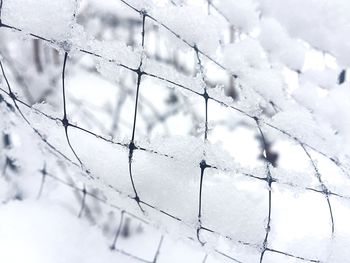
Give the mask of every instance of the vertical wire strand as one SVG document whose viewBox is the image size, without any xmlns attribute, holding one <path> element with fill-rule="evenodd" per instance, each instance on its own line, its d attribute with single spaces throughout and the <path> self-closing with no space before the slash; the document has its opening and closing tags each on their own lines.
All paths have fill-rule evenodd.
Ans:
<svg viewBox="0 0 350 263">
<path fill-rule="evenodd" d="M 65 52 L 64 57 L 62 69 L 62 88 L 63 108 L 63 117 L 61 121 L 64 128 L 66 138 L 68 145 L 76 159 L 77 159 L 82 169 L 84 169 L 84 166 L 81 160 L 78 156 L 72 145 L 70 141 L 70 138 L 68 132 L 68 128 L 70 125 L 70 124 L 67 117 L 66 100 L 65 78 L 66 67 L 68 56 L 68 52 Z"/>
<path fill-rule="evenodd" d="M 270 165 L 268 161 L 264 157 L 264 161 L 266 165 L 266 177 L 265 179 L 268 185 L 268 212 L 267 223 L 265 229 L 265 235 L 262 246 L 262 249 L 259 262 L 262 263 L 264 258 L 264 256 L 268 248 L 268 241 L 269 235 L 271 228 L 271 223 L 272 203 L 272 185 L 273 181 L 271 176 Z M 255 117 L 256 124 L 262 140 L 263 144 L 263 156 L 266 157 L 267 151 L 268 149 L 266 139 L 264 134 L 262 130 L 258 119 L 256 118 Z"/>
<path fill-rule="evenodd" d="M 121 216 L 117 230 L 117 231 L 114 238 L 112 245 L 110 247 L 111 250 L 115 250 L 116 248 L 116 244 L 118 239 L 121 232 L 121 229 L 123 225 L 124 216 L 125 212 L 123 209 L 121 212 Z"/>
<path fill-rule="evenodd" d="M 143 51 L 141 55 L 139 67 L 138 68 L 135 72 L 137 75 L 136 91 L 134 109 L 133 125 L 132 130 L 131 140 L 129 144 L 129 151 L 128 164 L 130 180 L 131 182 L 134 194 L 134 199 L 137 203 L 138 206 L 143 213 L 144 211 L 140 203 L 140 198 L 136 189 L 136 188 L 133 176 L 132 167 L 132 162 L 134 151 L 136 148 L 134 141 L 135 137 L 136 125 L 138 108 L 139 100 L 139 92 L 141 83 L 141 79 L 143 74 L 142 68 L 143 56 L 144 49 L 145 29 L 145 25 L 146 13 L 144 12 L 140 12 L 140 13 L 142 17 L 142 26 L 141 37 L 142 49 Z"/>
</svg>

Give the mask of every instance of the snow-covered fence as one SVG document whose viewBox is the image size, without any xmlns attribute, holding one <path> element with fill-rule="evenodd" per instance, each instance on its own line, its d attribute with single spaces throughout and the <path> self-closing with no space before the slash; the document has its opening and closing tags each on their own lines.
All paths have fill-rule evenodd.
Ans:
<svg viewBox="0 0 350 263">
<path fill-rule="evenodd" d="M 122 41 L 100 41 L 89 35 L 77 21 L 79 4 L 75 1 L 36 1 L 2 0 L 0 11 L 0 33 L 38 40 L 57 50 L 60 57 L 59 96 L 53 96 L 56 108 L 46 104 L 30 104 L 27 98 L 18 94 L 22 81 L 11 67 L 11 46 L 4 44 L 4 57 L 1 61 L 2 80 L 1 89 L 2 123 L 5 136 L 22 138 L 17 150 L 14 144 L 4 156 L 4 171 L 15 161 L 22 169 L 21 174 L 36 174 L 41 183 L 38 191 L 41 198 L 49 178 L 81 193 L 81 204 L 77 214 L 81 217 L 88 208 L 87 200 L 91 199 L 110 205 L 120 212 L 116 234 L 110 248 L 135 261 L 156 262 L 161 254 L 164 236 L 179 236 L 194 243 L 203 251 L 203 261 L 209 261 L 207 254 L 217 254 L 233 262 L 274 262 L 292 260 L 315 262 L 345 262 L 346 254 L 342 250 L 347 241 L 344 223 L 337 229 L 337 217 L 346 219 L 347 211 L 342 202 L 350 202 L 347 188 L 349 184 L 348 171 L 347 123 L 335 119 L 333 114 L 346 114 L 349 110 L 345 101 L 342 105 L 331 104 L 347 94 L 344 70 L 340 71 L 337 67 L 346 67 L 347 61 L 342 52 L 346 46 L 319 41 L 322 31 L 316 32 L 313 40 L 303 31 L 297 31 L 295 40 L 282 26 L 278 3 L 261 1 L 259 15 L 257 2 L 251 1 L 241 4 L 228 1 L 206 2 L 205 8 L 173 2 L 166 5 L 147 1 L 119 1 L 117 16 L 127 12 L 134 22 L 137 39 L 132 39 L 132 48 Z M 71 65 L 78 65 L 81 56 L 94 59 L 98 71 L 122 90 L 124 80 L 128 87 L 126 93 L 118 93 L 118 105 L 122 105 L 124 96 L 132 99 L 132 105 L 123 113 L 130 122 L 120 134 L 116 131 L 109 133 L 98 127 L 100 118 L 103 125 L 106 117 L 98 113 L 90 119 L 90 124 L 79 116 L 73 119 L 74 111 L 69 108 L 81 98 L 70 99 L 68 92 L 72 85 L 66 82 Z M 151 259 L 142 258 L 118 248 L 118 240 L 126 216 L 161 230 L 162 235 Z M 177 130 L 182 124 L 180 118 L 163 136 L 148 134 L 151 124 L 147 124 L 147 107 L 138 108 L 148 98 L 157 111 L 172 106 L 170 116 L 191 111 L 192 119 L 198 126 L 191 130 L 193 136 L 179 136 Z M 315 72 L 304 71 L 307 53 L 315 50 L 307 44 L 321 48 L 334 55 L 336 69 L 329 73 L 328 69 L 318 72 L 332 76 L 321 81 Z M 164 41 L 162 48 L 170 54 L 180 51 L 184 61 L 180 66 L 159 56 L 159 50 L 153 50 L 157 41 Z M 304 219 L 296 223 L 295 233 L 283 232 L 293 220 L 293 216 L 305 216 L 308 205 L 315 206 L 312 213 L 320 223 Z M 251 137 L 239 137 L 234 128 L 243 125 Z M 225 95 L 222 85 L 235 90 L 236 101 Z M 305 80 L 297 88 L 284 79 L 294 77 Z M 318 98 L 319 105 L 313 104 L 314 96 L 324 90 L 324 85 L 332 89 Z M 161 92 L 172 97 L 176 107 L 165 104 Z M 105 101 L 110 95 L 97 87 L 93 96 L 103 96 Z M 153 113 L 157 122 L 163 123 L 166 116 Z M 269 142 L 277 144 L 278 162 Z M 222 38 L 222 32 L 232 34 L 228 39 Z M 323 108 L 328 105 L 337 107 L 328 111 Z M 58 175 L 70 176 L 68 182 Z M 314 11 L 316 16 L 321 14 L 323 9 Z M 109 115 L 112 125 L 116 116 Z M 254 32 L 257 27 L 260 31 L 257 38 Z M 237 135 L 241 141 L 232 142 Z M 154 34 L 165 39 L 154 39 Z M 248 161 L 242 158 L 246 151 Z M 164 251 L 162 260 L 168 260 Z M 223 131 L 221 126 L 228 127 L 228 131 Z M 141 119 L 145 127 L 139 128 Z M 286 217 L 283 211 L 292 213 Z"/>
</svg>

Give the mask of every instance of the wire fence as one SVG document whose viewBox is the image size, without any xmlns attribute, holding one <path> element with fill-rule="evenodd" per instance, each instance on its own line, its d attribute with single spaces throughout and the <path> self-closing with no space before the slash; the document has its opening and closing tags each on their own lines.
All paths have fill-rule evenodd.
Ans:
<svg viewBox="0 0 350 263">
<path fill-rule="evenodd" d="M 167 31 L 192 49 L 196 56 L 198 72 L 204 83 L 208 83 L 204 71 L 203 59 L 208 60 L 230 75 L 234 79 L 240 79 L 238 75 L 231 73 L 229 69 L 224 66 L 202 50 L 195 44 L 193 45 L 181 36 L 181 32 L 176 32 L 169 27 L 165 21 L 160 21 L 144 10 L 138 9 L 126 1 L 118 0 L 140 16 L 141 28 L 140 32 L 142 53 L 137 68 L 133 68 L 101 55 L 92 50 L 83 49 L 73 43 L 60 42 L 54 39 L 49 39 L 33 33 L 29 33 L 30 37 L 50 44 L 64 52 L 61 76 L 62 98 L 63 103 L 62 118 L 56 118 L 47 113 L 28 104 L 16 95 L 7 76 L 7 64 L 0 60 L 2 76 L 5 81 L 5 86 L 0 88 L 1 93 L 0 102 L 5 104 L 13 113 L 18 113 L 38 137 L 51 151 L 55 155 L 69 164 L 79 168 L 84 177 L 99 181 L 89 170 L 89 165 L 83 162 L 70 139 L 70 133 L 73 129 L 90 135 L 108 143 L 113 144 L 128 150 L 128 167 L 130 182 L 133 191 L 132 195 L 123 192 L 115 186 L 109 185 L 109 189 L 134 201 L 142 214 L 148 210 L 152 210 L 188 227 L 194 228 L 189 222 L 147 201 L 139 192 L 135 181 L 133 165 L 136 151 L 140 151 L 149 154 L 174 159 L 172 155 L 166 152 L 156 151 L 143 146 L 136 143 L 137 135 L 136 129 L 140 111 L 139 112 L 141 83 L 145 77 L 159 80 L 178 89 L 187 91 L 193 95 L 202 98 L 204 113 L 204 129 L 203 144 L 207 144 L 210 136 L 208 125 L 211 112 L 209 102 L 217 104 L 240 114 L 244 118 L 255 123 L 256 129 L 262 140 L 262 149 L 265 165 L 265 176 L 243 173 L 243 175 L 258 181 L 266 182 L 267 188 L 266 192 L 268 203 L 267 219 L 265 227 L 265 235 L 260 244 L 255 244 L 242 240 L 236 241 L 235 238 L 204 225 L 203 220 L 202 202 L 203 198 L 203 184 L 208 170 L 215 170 L 227 172 L 231 171 L 230 167 L 224 168 L 214 163 L 209 163 L 206 159 L 206 151 L 202 152 L 203 160 L 197 164 L 199 181 L 197 227 L 193 229 L 195 238 L 189 238 L 194 242 L 199 242 L 203 247 L 207 242 L 201 238 L 203 232 L 223 238 L 237 245 L 251 247 L 260 251 L 260 262 L 264 262 L 265 253 L 274 253 L 308 262 L 322 262 L 316 258 L 307 258 L 274 248 L 269 241 L 269 236 L 271 228 L 271 217 L 274 201 L 272 188 L 274 184 L 287 185 L 291 187 L 300 188 L 322 195 L 329 209 L 329 219 L 331 223 L 331 239 L 335 234 L 335 222 L 332 208 L 331 199 L 332 195 L 349 201 L 350 197 L 330 191 L 324 181 L 316 163 L 312 156 L 312 152 L 318 153 L 341 169 L 343 173 L 349 176 L 343 164 L 333 157 L 302 140 L 296 136 L 274 125 L 264 118 L 252 115 L 245 111 L 210 95 L 206 85 L 201 92 L 161 76 L 143 70 L 146 30 L 146 23 L 154 23 Z M 67 112 L 66 76 L 67 66 L 69 62 L 69 54 L 71 50 L 79 50 L 80 53 L 104 60 L 114 64 L 132 73 L 136 79 L 132 126 L 128 143 L 114 140 L 72 123 Z M 271 163 L 266 155 L 269 151 L 264 129 L 271 129 L 283 135 L 300 146 L 313 168 L 313 172 L 319 183 L 319 188 L 303 187 L 274 178 L 271 173 Z M 40 197 L 48 178 L 81 194 L 81 205 L 77 214 L 80 218 L 87 208 L 86 199 L 91 198 L 108 206 L 113 210 L 120 211 L 120 221 L 115 231 L 115 236 L 109 248 L 115 251 L 138 261 L 156 263 L 162 251 L 162 244 L 167 235 L 162 235 L 152 260 L 144 259 L 118 248 L 118 242 L 126 216 L 147 225 L 153 225 L 146 217 L 137 215 L 122 208 L 99 195 L 89 191 L 88 187 L 78 187 L 75 183 L 67 182 L 49 171 L 44 164 L 41 172 L 41 184 L 37 194 Z M 25 107 L 51 121 L 60 122 L 65 134 L 67 144 L 75 157 L 74 160 L 65 155 L 62 151 L 48 141 L 43 133 L 37 129 L 25 115 L 20 107 Z M 3 0 L 0 0 L 0 29 L 6 29 L 21 33 L 22 29 L 1 22 L 1 17 Z M 216 253 L 234 262 L 242 262 L 238 258 L 234 258 L 218 249 L 214 249 Z M 214 10 L 225 18 L 223 14 L 212 2 L 208 0 L 208 10 Z M 11 164 L 8 160 L 5 164 L 4 170 Z M 205 252 L 202 263 L 208 259 Z"/>
</svg>

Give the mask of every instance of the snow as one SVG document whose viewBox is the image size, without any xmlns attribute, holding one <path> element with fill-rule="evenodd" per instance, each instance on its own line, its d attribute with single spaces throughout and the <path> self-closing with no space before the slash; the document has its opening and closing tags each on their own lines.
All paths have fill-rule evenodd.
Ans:
<svg viewBox="0 0 350 263">
<path fill-rule="evenodd" d="M 252 30 L 258 26 L 259 21 L 258 2 L 254 0 L 238 1 L 223 0 L 218 2 L 217 6 L 220 11 L 227 17 L 231 24 L 240 30 L 244 32 L 248 32 Z"/>
<path fill-rule="evenodd" d="M 236 241 L 243 241 L 256 244 L 262 241 L 265 233 L 264 224 L 266 216 L 268 201 L 264 182 L 259 182 L 252 179 L 247 179 L 243 176 L 233 177 L 232 174 L 219 173 L 214 176 L 210 174 L 204 178 L 203 194 L 203 215 L 202 219 L 205 226 L 212 229 L 216 229 L 220 233 L 226 233 Z"/>
<path fill-rule="evenodd" d="M 143 70 L 147 73 L 157 77 L 154 78 L 158 79 L 169 86 L 173 87 L 181 92 L 185 94 L 194 94 L 190 91 L 193 91 L 199 93 L 203 93 L 203 85 L 202 78 L 198 75 L 195 77 L 187 76 L 175 70 L 171 67 L 164 64 L 158 63 L 157 61 L 150 59 L 146 59 L 143 64 Z"/>
<path fill-rule="evenodd" d="M 20 29 L 27 33 L 30 33 L 40 35 L 48 39 L 59 40 L 66 40 L 69 36 L 70 31 L 75 19 L 74 14 L 77 9 L 77 1 L 69 0 L 40 0 L 34 1 L 12 0 L 4 0 L 3 3 L 1 18 L 3 23 Z"/>
<path fill-rule="evenodd" d="M 120 41 L 98 41 L 94 40 L 87 43 L 88 50 L 92 50 L 102 57 L 103 62 L 102 67 L 103 68 L 109 65 L 105 60 L 112 60 L 112 63 L 122 64 L 135 69 L 140 65 L 141 52 L 138 50 L 133 50 L 124 43 Z"/>
<path fill-rule="evenodd" d="M 271 217 L 273 219 L 271 223 L 271 246 L 283 251 L 287 251 L 292 254 L 299 255 L 308 258 L 324 258 L 328 251 L 327 245 L 331 240 L 331 229 L 329 209 L 325 198 L 321 194 L 309 192 L 300 193 L 296 196 L 294 193 L 276 185 L 274 186 L 273 199 L 274 204 Z"/>
<path fill-rule="evenodd" d="M 285 1 L 273 0 L 259 0 L 263 16 L 271 16 L 278 20 L 287 30 L 290 35 L 296 38 L 300 38 L 305 40 L 315 47 L 333 54 L 339 61 L 342 65 L 349 65 L 350 60 L 349 51 L 350 47 L 346 38 L 349 34 L 349 18 L 348 14 L 350 10 L 350 5 L 348 1 L 340 0 L 330 1 L 324 0 L 320 1 L 316 0 L 305 1 L 301 0 L 289 0 Z"/>
<path fill-rule="evenodd" d="M 335 136 L 334 131 L 330 126 L 325 123 L 316 123 L 315 119 L 313 119 L 311 114 L 306 110 L 287 111 L 276 114 L 272 119 L 271 124 L 278 127 L 288 133 L 291 134 L 302 142 L 306 143 L 312 147 L 315 147 L 331 156 L 343 153 L 341 144 L 339 142 L 339 138 Z M 303 129 L 299 129 L 294 126 L 298 123 L 302 123 Z M 322 132 L 316 127 L 322 126 Z"/>
<path fill-rule="evenodd" d="M 182 39 L 192 46 L 197 45 L 198 48 L 209 54 L 215 53 L 221 38 L 220 26 L 223 24 L 212 16 L 206 14 L 202 9 L 195 6 L 187 5 L 181 7 L 173 6 L 168 6 L 155 9 L 152 13 L 155 17 L 158 20 L 165 25 Z M 171 37 L 171 42 L 178 41 L 176 35 L 169 33 L 169 37 Z M 178 17 L 179 12 L 182 16 Z"/>
<path fill-rule="evenodd" d="M 265 50 L 272 58 L 278 62 L 282 62 L 287 66 L 293 69 L 298 70 L 302 69 L 304 64 L 305 48 L 302 44 L 295 39 L 291 38 L 283 27 L 279 23 L 278 21 L 272 18 L 263 18 L 260 25 L 261 27 L 260 37 L 259 38 L 262 46 Z"/>
<path fill-rule="evenodd" d="M 253 39 L 248 38 L 239 42 L 225 45 L 223 48 L 222 56 L 223 62 L 225 67 L 229 68 L 233 73 L 240 74 L 244 72 L 248 68 L 261 68 L 267 65 L 264 56 L 264 51 L 262 47 L 258 41 Z"/>
<path fill-rule="evenodd" d="M 61 84 L 62 56 L 45 46 L 40 54 L 48 72 L 40 73 L 33 66 L 31 38 L 22 45 L 17 32 L 6 35 L 6 44 L 0 44 L 6 74 L 16 95 L 31 107 L 18 103 L 21 116 L 6 93 L 1 90 L 0 113 L 1 131 L 11 134 L 13 145 L 7 149 L 0 148 L 0 251 L 0 262 L 87 262 L 106 261 L 134 262 L 132 258 L 109 249 L 122 213 L 132 225 L 130 237 L 118 239 L 117 248 L 152 262 L 161 235 L 166 237 L 164 247 L 160 251 L 160 262 L 203 261 L 204 254 L 209 253 L 208 262 L 225 262 L 226 258 L 214 251 L 219 249 L 242 262 L 258 262 L 266 232 L 271 191 L 271 227 L 267 242 L 268 248 L 329 263 L 346 261 L 349 256 L 345 249 L 349 246 L 349 151 L 349 81 L 338 84 L 339 73 L 349 64 L 348 27 L 349 4 L 345 1 L 291 1 L 261 0 L 213 2 L 228 19 L 228 23 L 216 12 L 208 13 L 204 2 L 178 1 L 176 6 L 160 1 L 130 1 L 131 5 L 155 17 L 159 23 L 146 16 L 145 48 L 140 47 L 140 14 L 124 5 L 124 9 L 107 1 L 95 8 L 99 1 L 90 0 L 82 6 L 95 9 L 94 26 L 74 17 L 77 7 L 76 1 L 32 1 L 4 0 L 1 22 L 50 39 L 57 40 L 60 51 L 69 51 L 66 79 L 67 112 L 70 123 L 87 130 L 68 127 L 69 146 L 62 123 L 63 107 Z M 103 25 L 105 12 L 136 23 L 134 34 L 137 39 L 133 46 L 119 30 L 120 25 Z M 142 61 L 142 75 L 139 93 L 134 143 L 137 147 L 130 158 L 129 145 L 132 133 L 136 91 L 136 70 Z M 260 128 L 272 151 L 278 154 L 275 167 L 265 164 Z M 265 260 L 272 262 L 297 262 L 299 260 L 267 250 Z M 230 73 L 237 75 L 232 84 L 239 97 L 234 100 L 225 94 Z M 199 221 L 200 163 L 204 160 L 209 166 L 204 169 L 202 185 L 202 213 Z M 331 233 L 331 215 L 322 184 L 330 191 L 343 196 L 328 195 L 334 216 L 335 234 Z M 202 95 L 206 88 L 209 95 L 208 110 L 208 139 L 204 141 L 205 119 L 205 101 Z M 28 85 L 35 101 L 28 101 L 16 74 L 16 69 Z M 232 44 L 225 42 L 222 35 L 227 34 L 228 24 L 234 25 L 237 36 Z M 200 73 L 194 45 L 217 61 L 199 53 L 204 73 Z M 17 170 L 6 168 L 6 157 L 15 159 Z M 269 171 L 275 180 L 269 188 L 266 178 Z M 89 190 L 82 211 L 83 187 Z M 42 186 L 43 166 L 49 172 Z M 1 73 L 0 88 L 8 89 Z M 144 214 L 134 198 L 137 191 Z M 50 120 L 38 111 L 43 111 L 58 120 Z M 44 93 L 47 103 L 37 101 Z M 118 120 L 118 126 L 112 131 L 113 122 Z M 207 227 L 213 231 L 201 229 L 197 234 L 198 227 Z M 207 243 L 202 248 L 197 239 Z M 251 243 L 242 247 L 239 241 Z M 7 28 L 0 28 L 1 37 Z M 81 57 L 81 49 L 87 50 Z"/>
<path fill-rule="evenodd" d="M 330 89 L 335 88 L 337 84 L 337 80 L 339 73 L 340 72 L 336 69 L 332 69 L 329 68 L 321 70 L 311 69 L 304 71 L 302 75 L 301 76 L 301 83 L 304 84 L 311 83 L 309 84 L 314 84 L 324 89 Z"/>
<path fill-rule="evenodd" d="M 14 201 L 6 205 L 0 207 L 0 246 L 1 250 L 0 259 L 2 262 L 17 263 L 25 261 L 30 263 L 47 262 L 53 263 L 74 262 L 94 262 L 101 261 L 105 262 L 119 260 L 123 262 L 137 262 L 127 257 L 119 255 L 109 249 L 105 239 L 97 228 L 89 225 L 71 214 L 65 209 L 55 203 L 44 201 L 39 202 L 29 200 L 24 202 Z"/>
<path fill-rule="evenodd" d="M 268 103 L 271 101 L 281 107 L 286 107 L 288 104 L 285 97 L 283 87 L 286 85 L 282 77 L 279 72 L 272 69 L 268 62 L 263 48 L 257 40 L 250 39 L 246 39 L 236 43 L 227 45 L 223 49 L 223 63 L 228 69 L 238 76 L 239 85 L 244 87 L 243 92 L 250 93 L 246 95 L 249 99 L 253 96 L 260 96 L 263 102 Z M 253 95 L 252 93 L 257 93 Z"/>
</svg>

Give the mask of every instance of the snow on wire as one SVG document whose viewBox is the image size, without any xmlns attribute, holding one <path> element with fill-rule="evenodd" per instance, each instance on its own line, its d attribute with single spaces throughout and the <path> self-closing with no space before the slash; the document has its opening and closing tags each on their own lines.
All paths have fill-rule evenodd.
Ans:
<svg viewBox="0 0 350 263">
<path fill-rule="evenodd" d="M 232 72 L 205 52 L 199 44 L 191 43 L 181 36 L 181 32 L 176 32 L 167 26 L 166 22 L 160 21 L 149 13 L 146 9 L 138 8 L 126 1 L 119 0 L 141 17 L 141 45 L 140 58 L 136 67 L 124 64 L 117 60 L 106 57 L 93 50 L 89 50 L 81 47 L 68 40 L 53 39 L 24 30 L 24 33 L 35 39 L 48 43 L 63 52 L 63 62 L 61 74 L 62 99 L 63 103 L 62 118 L 54 117 L 47 113 L 28 104 L 19 98 L 13 90 L 6 73 L 6 63 L 1 59 L 0 64 L 6 88 L 0 87 L 1 91 L 6 98 L 1 96 L 1 100 L 12 112 L 17 112 L 39 138 L 49 149 L 53 154 L 79 169 L 81 174 L 87 179 L 86 184 L 101 180 L 89 170 L 89 164 L 84 162 L 71 140 L 70 133 L 74 130 L 93 136 L 100 140 L 126 149 L 128 153 L 128 172 L 132 194 L 127 193 L 112 184 L 107 185 L 108 191 L 115 192 L 126 197 L 136 204 L 140 211 L 129 212 L 115 204 L 88 191 L 86 187 L 80 188 L 57 177 L 48 170 L 44 163 L 41 171 L 42 181 L 39 191 L 40 197 L 47 177 L 82 193 L 81 208 L 78 214 L 80 218 L 86 206 L 86 198 L 90 197 L 104 203 L 109 204 L 120 211 L 121 217 L 111 249 L 139 261 L 155 263 L 162 248 L 163 234 L 160 240 L 152 261 L 140 258 L 122 250 L 118 249 L 118 240 L 125 215 L 146 224 L 153 224 L 143 217 L 147 209 L 163 215 L 178 223 L 186 226 L 193 230 L 195 234 L 190 239 L 204 247 L 209 243 L 202 237 L 208 234 L 220 237 L 237 245 L 245 246 L 257 249 L 260 255 L 259 261 L 263 263 L 266 252 L 274 253 L 309 262 L 323 262 L 316 258 L 308 258 L 276 249 L 270 246 L 269 237 L 271 226 L 271 217 L 273 206 L 273 184 L 287 185 L 293 188 L 302 188 L 322 195 L 327 203 L 331 225 L 331 239 L 335 233 L 335 226 L 330 197 L 335 196 L 346 200 L 350 199 L 349 196 L 329 190 L 322 178 L 316 162 L 311 155 L 311 151 L 318 153 L 338 167 L 348 176 L 347 170 L 340 161 L 304 141 L 296 135 L 279 127 L 262 117 L 255 115 L 219 98 L 207 88 L 207 82 L 205 78 L 203 59 L 210 61 L 236 79 L 241 77 L 237 74 Z M 137 158 L 135 153 L 140 152 L 172 160 L 177 159 L 172 153 L 164 152 L 160 149 L 139 145 L 136 141 L 137 136 L 136 132 L 141 85 L 145 76 L 162 81 L 201 99 L 204 106 L 204 137 L 202 142 L 204 145 L 208 144 L 210 110 L 209 101 L 238 113 L 252 122 L 261 138 L 264 167 L 263 176 L 237 170 L 245 177 L 266 183 L 268 207 L 265 229 L 265 235 L 259 244 L 238 240 L 227 234 L 206 226 L 203 220 L 203 183 L 206 179 L 208 170 L 223 172 L 235 172 L 231 167 L 225 167 L 221 164 L 211 163 L 207 156 L 206 147 L 200 148 L 202 159 L 195 165 L 199 179 L 198 206 L 196 224 L 169 212 L 148 201 L 139 191 L 135 180 L 134 163 Z M 132 127 L 128 142 L 118 141 L 103 136 L 71 122 L 67 113 L 66 73 L 69 62 L 69 53 L 77 51 L 114 64 L 132 73 L 136 79 Z M 147 70 L 145 64 L 145 48 L 146 22 L 154 23 L 167 31 L 189 47 L 196 54 L 197 71 L 203 84 L 201 90 L 193 88 Z M 314 175 L 318 181 L 320 189 L 295 185 L 294 183 L 284 181 L 274 177 L 271 172 L 272 166 L 267 157 L 268 145 L 265 134 L 267 129 L 271 129 L 293 141 L 301 147 L 312 166 Z M 20 105 L 46 119 L 59 123 L 64 130 L 66 142 L 75 159 L 70 157 L 48 141 L 45 136 L 31 121 L 26 115 Z M 0 28 L 8 29 L 17 32 L 22 32 L 23 30 L 1 20 L 3 3 L 7 0 L 0 0 Z M 215 247 L 212 251 L 221 255 L 234 262 L 244 262 L 237 258 L 231 257 Z M 215 5 L 208 0 L 208 9 L 212 8 L 225 17 Z M 208 258 L 205 254 L 203 262 Z M 220 205 L 230 206 L 230 203 Z"/>
</svg>

